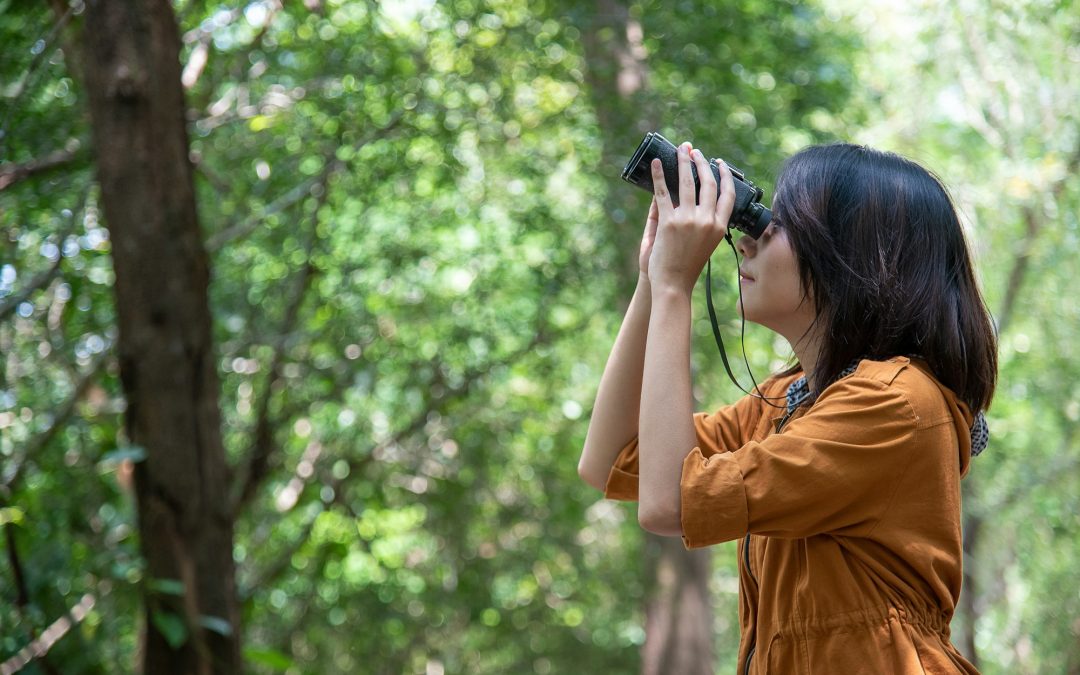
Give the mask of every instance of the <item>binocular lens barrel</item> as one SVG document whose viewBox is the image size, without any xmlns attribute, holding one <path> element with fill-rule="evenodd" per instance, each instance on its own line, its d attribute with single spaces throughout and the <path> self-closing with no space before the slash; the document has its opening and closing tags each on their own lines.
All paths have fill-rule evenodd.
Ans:
<svg viewBox="0 0 1080 675">
<path fill-rule="evenodd" d="M 628 182 L 652 193 L 654 189 L 650 165 L 653 158 L 661 159 L 666 184 L 674 204 L 679 205 L 677 147 L 657 132 L 648 132 L 623 170 L 622 178 Z M 730 225 L 755 239 L 759 238 L 771 220 L 771 211 L 760 203 L 763 192 L 747 179 L 743 173 L 729 164 L 735 184 L 736 198 L 730 221 Z M 695 164 L 691 163 L 696 194 L 701 189 Z M 720 183 L 719 168 L 710 160 L 709 165 L 716 181 Z"/>
</svg>

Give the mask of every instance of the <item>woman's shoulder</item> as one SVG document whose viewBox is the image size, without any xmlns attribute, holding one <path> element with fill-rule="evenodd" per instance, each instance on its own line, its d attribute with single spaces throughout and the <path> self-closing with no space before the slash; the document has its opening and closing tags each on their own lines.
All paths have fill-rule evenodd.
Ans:
<svg viewBox="0 0 1080 675">
<path fill-rule="evenodd" d="M 838 380 L 822 394 L 823 399 L 826 393 L 838 394 L 843 393 L 850 395 L 863 391 L 901 400 L 911 409 L 915 419 L 924 423 L 931 420 L 939 421 L 956 416 L 957 401 L 954 394 L 939 382 L 927 365 L 920 359 L 907 356 L 897 356 L 885 359 L 862 359 L 851 374 Z"/>
<path fill-rule="evenodd" d="M 852 373 L 846 378 L 841 378 L 839 382 L 849 378 L 854 381 L 861 380 L 875 382 L 885 386 L 892 386 L 904 371 L 908 370 L 911 365 L 911 358 L 904 356 L 898 356 L 885 359 L 861 359 Z"/>
</svg>

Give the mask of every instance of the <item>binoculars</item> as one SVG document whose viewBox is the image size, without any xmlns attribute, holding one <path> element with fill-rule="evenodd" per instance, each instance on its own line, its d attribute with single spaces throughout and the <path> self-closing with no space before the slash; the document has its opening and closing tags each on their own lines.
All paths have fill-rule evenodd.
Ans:
<svg viewBox="0 0 1080 675">
<path fill-rule="evenodd" d="M 678 205 L 679 200 L 677 147 L 657 132 L 648 132 L 623 170 L 621 178 L 653 194 L 654 190 L 651 168 L 651 159 L 658 158 L 662 161 L 665 182 L 674 204 Z M 759 238 L 771 220 L 771 211 L 760 203 L 763 191 L 746 178 L 745 174 L 732 165 L 728 164 L 734 180 L 735 192 L 735 202 L 729 223 L 733 227 L 755 239 Z M 700 183 L 695 162 L 691 164 L 696 195 L 700 190 Z M 719 169 L 714 160 L 709 160 L 709 166 L 718 185 L 720 181 Z"/>
</svg>

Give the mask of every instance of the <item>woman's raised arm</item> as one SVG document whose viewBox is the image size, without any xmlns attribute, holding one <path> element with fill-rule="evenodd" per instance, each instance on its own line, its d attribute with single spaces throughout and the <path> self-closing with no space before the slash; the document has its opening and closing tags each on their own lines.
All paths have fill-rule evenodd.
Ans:
<svg viewBox="0 0 1080 675">
<path fill-rule="evenodd" d="M 599 386 L 578 468 L 579 475 L 590 485 L 603 491 L 613 464 L 620 450 L 637 435 L 645 351 L 651 305 L 651 288 L 646 274 L 642 271 L 638 284 L 607 362 Z"/>
</svg>

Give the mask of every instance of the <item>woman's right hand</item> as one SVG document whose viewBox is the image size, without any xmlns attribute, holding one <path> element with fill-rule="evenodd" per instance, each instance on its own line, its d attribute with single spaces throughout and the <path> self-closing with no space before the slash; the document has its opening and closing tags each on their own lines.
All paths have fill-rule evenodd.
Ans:
<svg viewBox="0 0 1080 675">
<path fill-rule="evenodd" d="M 650 256 L 648 277 L 652 291 L 675 291 L 689 296 L 712 253 L 726 235 L 734 203 L 735 192 L 732 174 L 722 160 L 717 160 L 720 177 L 719 186 L 706 160 L 699 150 L 693 150 L 688 142 L 678 147 L 679 206 L 675 206 L 666 184 L 661 159 L 653 158 L 650 167 L 653 178 L 654 194 L 658 217 L 658 222 Z M 701 180 L 700 190 L 696 196 L 691 161 L 695 165 Z"/>
<path fill-rule="evenodd" d="M 649 262 L 659 222 L 659 211 L 655 195 L 652 200 L 640 246 L 639 261 L 639 270 L 641 275 L 647 278 Z"/>
</svg>

